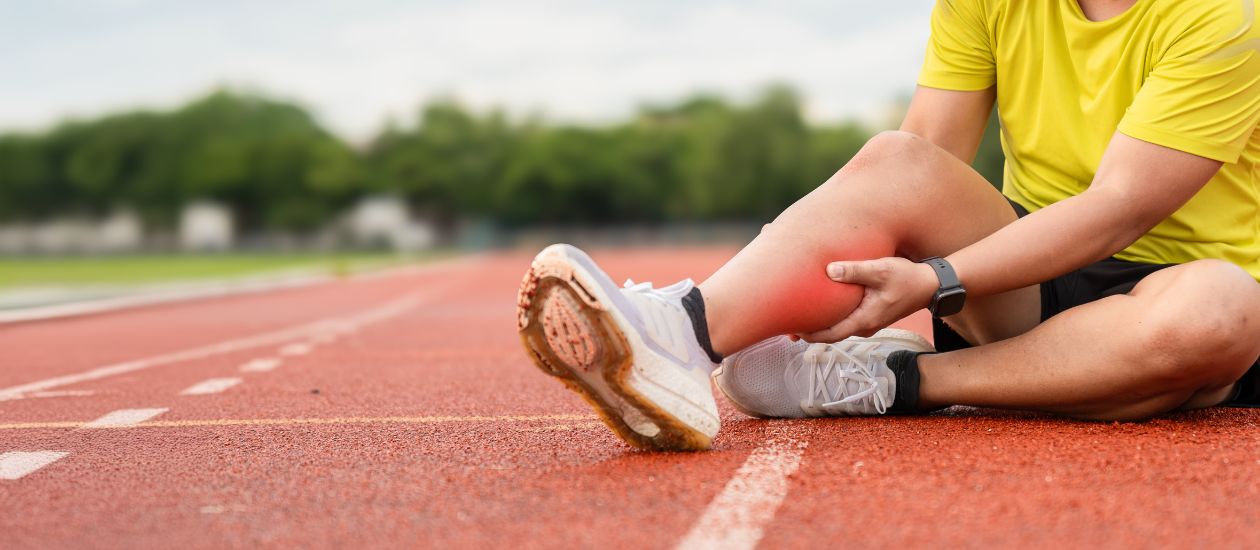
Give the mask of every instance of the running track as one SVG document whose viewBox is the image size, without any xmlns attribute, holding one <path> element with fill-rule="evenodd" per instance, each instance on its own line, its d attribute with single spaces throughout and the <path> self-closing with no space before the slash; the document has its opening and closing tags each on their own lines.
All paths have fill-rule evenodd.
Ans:
<svg viewBox="0 0 1260 550">
<path fill-rule="evenodd" d="M 0 328 L 0 548 L 99 547 L 646 547 L 1048 547 L 1055 546 L 1260 547 L 1260 412 L 1222 408 L 1127 424 L 1082 423 L 1039 416 L 957 408 L 934 416 L 765 422 L 744 418 L 727 406 L 714 451 L 698 454 L 655 454 L 630 450 L 601 426 L 578 399 L 535 370 L 518 347 L 513 314 L 514 294 L 529 257 L 504 254 L 463 260 L 418 270 L 265 294 L 187 303 Z M 595 252 L 613 277 L 668 283 L 687 275 L 701 280 L 733 251 L 712 249 Z M 921 316 L 906 326 L 923 329 Z"/>
</svg>

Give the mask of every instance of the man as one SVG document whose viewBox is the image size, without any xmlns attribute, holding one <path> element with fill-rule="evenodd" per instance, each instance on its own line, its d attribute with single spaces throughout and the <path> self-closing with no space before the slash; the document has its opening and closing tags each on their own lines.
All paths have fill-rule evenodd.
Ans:
<svg viewBox="0 0 1260 550">
<path fill-rule="evenodd" d="M 1258 403 L 1256 358 L 1260 355 L 1260 83 L 1260 28 L 1255 25 L 1256 0 L 939 0 L 933 13 L 931 39 L 915 96 L 900 131 L 877 135 L 836 175 L 785 211 L 750 244 L 698 288 L 688 280 L 659 290 L 645 283 L 618 289 L 586 255 L 567 245 L 553 245 L 537 256 L 520 290 L 519 321 L 523 341 L 537 364 L 586 398 L 614 431 L 631 444 L 656 449 L 706 449 L 720 426 L 709 377 L 720 362 L 716 384 L 742 410 L 760 417 L 786 417 L 923 412 L 954 404 L 1046 411 L 1084 419 L 1139 419 L 1173 410 Z M 1007 161 L 1001 195 L 969 167 L 996 99 Z M 925 306 L 935 314 L 936 351 L 912 334 L 878 330 Z"/>
</svg>

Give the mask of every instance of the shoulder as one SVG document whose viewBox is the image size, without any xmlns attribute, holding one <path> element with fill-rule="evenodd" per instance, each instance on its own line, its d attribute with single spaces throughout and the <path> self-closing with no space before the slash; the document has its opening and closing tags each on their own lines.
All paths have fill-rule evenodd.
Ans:
<svg viewBox="0 0 1260 550">
<path fill-rule="evenodd" d="M 1255 23 L 1258 0 L 1149 0 L 1153 2 L 1152 10 L 1157 17 L 1160 33 L 1171 42 L 1187 41 L 1201 46 L 1222 45 L 1252 36 L 1260 32 Z"/>
<path fill-rule="evenodd" d="M 936 4 L 938 10 L 948 14 L 971 17 L 988 18 L 1004 9 L 1013 0 L 937 0 Z"/>
<path fill-rule="evenodd" d="M 1008 10 L 1011 3 L 1020 0 L 936 0 L 934 15 L 940 22 L 949 25 L 965 25 L 976 28 L 983 28 L 992 32 Z"/>
</svg>

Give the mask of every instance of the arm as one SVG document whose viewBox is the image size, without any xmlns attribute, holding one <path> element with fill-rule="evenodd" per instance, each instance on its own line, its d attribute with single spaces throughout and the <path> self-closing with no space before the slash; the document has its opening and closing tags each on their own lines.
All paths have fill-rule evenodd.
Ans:
<svg viewBox="0 0 1260 550">
<path fill-rule="evenodd" d="M 971 296 L 995 294 L 1039 283 L 1107 257 L 1122 250 L 1188 201 L 1220 169 L 1222 162 L 1142 141 L 1117 132 L 1112 138 L 1088 191 L 1061 201 L 1030 214 L 948 257 Z M 831 329 L 803 336 L 810 341 L 837 341 L 852 335 L 868 335 L 927 305 L 939 284 L 931 267 L 898 257 L 861 262 L 834 262 L 827 267 L 829 276 L 838 282 L 861 284 L 867 288 L 861 303 L 853 313 Z"/>
<path fill-rule="evenodd" d="M 1104 258 L 1128 246 L 1192 198 L 1224 164 L 1237 161 L 1260 120 L 1260 54 L 1251 46 L 1260 36 L 1260 26 L 1253 25 L 1247 6 L 1189 2 L 1171 4 L 1177 16 L 1168 20 L 1176 39 L 1164 45 L 1158 64 L 1150 70 L 1118 125 L 1087 191 L 1033 213 L 948 257 L 972 295 L 989 295 L 1035 284 Z M 828 266 L 828 273 L 835 281 L 865 285 L 864 298 L 856 310 L 836 327 L 807 337 L 832 341 L 856 334 L 868 334 L 928 304 L 938 282 L 929 267 L 897 257 L 864 262 L 837 262 Z M 988 30 L 989 13 L 982 4 L 953 0 L 938 2 L 932 18 L 932 34 L 919 84 L 961 90 L 985 90 L 996 83 L 996 62 Z M 920 132 L 966 161 L 974 152 L 969 139 L 956 139 L 954 144 L 934 133 L 950 127 L 937 122 L 955 114 L 917 111 L 905 121 L 911 131 Z M 947 103 L 932 110 L 962 109 Z"/>
<path fill-rule="evenodd" d="M 971 294 L 994 294 L 1046 280 L 1121 251 L 1187 202 L 1227 163 L 1236 162 L 1260 120 L 1260 54 L 1252 46 L 1260 37 L 1260 28 L 1251 24 L 1250 0 L 1242 5 L 1210 2 L 1175 3 L 1168 31 L 1178 38 L 1165 44 L 1159 41 L 1160 59 L 1144 78 L 1103 155 L 1088 191 L 1041 209 L 949 257 Z M 966 56 L 970 49 L 942 48 L 937 57 L 943 62 L 953 60 L 947 75 L 971 64 L 989 65 Z M 953 28 L 948 21 L 965 21 L 956 17 L 939 23 L 943 32 Z"/>
<path fill-rule="evenodd" d="M 1217 173 L 1222 162 L 1142 141 L 1117 132 L 1113 136 L 1088 191 L 1048 206 L 949 256 L 970 294 L 989 295 L 1039 283 L 1110 256 L 1128 246 L 1187 202 Z M 927 294 L 929 300 L 934 287 Z"/>
<path fill-rule="evenodd" d="M 918 86 L 899 130 L 919 135 L 969 164 L 973 161 L 980 144 L 995 98 L 995 87 L 977 91 L 956 91 Z"/>
</svg>

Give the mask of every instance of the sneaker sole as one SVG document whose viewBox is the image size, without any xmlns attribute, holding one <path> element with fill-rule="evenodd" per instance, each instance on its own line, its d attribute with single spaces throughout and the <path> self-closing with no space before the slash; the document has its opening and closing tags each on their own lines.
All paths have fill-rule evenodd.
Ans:
<svg viewBox="0 0 1260 550">
<path fill-rule="evenodd" d="M 661 408 L 632 387 L 629 380 L 634 363 L 633 347 L 607 308 L 599 299 L 602 292 L 583 284 L 578 269 L 561 249 L 548 248 L 535 259 L 525 276 L 518 297 L 518 328 L 524 346 L 536 366 L 544 372 L 557 378 L 591 405 L 606 425 L 623 440 L 635 447 L 654 450 L 704 450 L 711 446 L 712 438 Z M 656 426 L 658 432 L 649 436 L 635 430 L 624 420 L 627 413 L 601 395 L 588 379 L 596 377 L 627 406 Z"/>
</svg>

